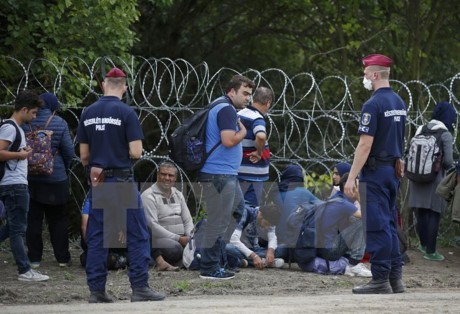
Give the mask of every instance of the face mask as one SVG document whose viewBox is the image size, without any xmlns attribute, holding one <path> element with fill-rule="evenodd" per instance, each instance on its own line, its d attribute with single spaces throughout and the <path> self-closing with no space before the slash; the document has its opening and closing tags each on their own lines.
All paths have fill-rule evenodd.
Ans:
<svg viewBox="0 0 460 314">
<path fill-rule="evenodd" d="M 372 81 L 368 79 L 364 76 L 363 79 L 362 83 L 363 83 L 364 88 L 365 88 L 370 91 L 372 91 Z"/>
</svg>

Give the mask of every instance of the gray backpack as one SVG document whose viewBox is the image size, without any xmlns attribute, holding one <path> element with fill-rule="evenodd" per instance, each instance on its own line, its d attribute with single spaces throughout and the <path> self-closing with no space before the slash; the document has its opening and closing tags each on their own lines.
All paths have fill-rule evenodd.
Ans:
<svg viewBox="0 0 460 314">
<path fill-rule="evenodd" d="M 441 134 L 447 131 L 444 129 L 434 130 L 430 130 L 427 126 L 423 126 L 421 132 L 413 137 L 410 141 L 410 145 L 406 154 L 405 167 L 405 174 L 408 179 L 414 182 L 423 183 L 433 181 L 442 167 L 442 160 L 443 154 L 441 146 Z"/>
</svg>

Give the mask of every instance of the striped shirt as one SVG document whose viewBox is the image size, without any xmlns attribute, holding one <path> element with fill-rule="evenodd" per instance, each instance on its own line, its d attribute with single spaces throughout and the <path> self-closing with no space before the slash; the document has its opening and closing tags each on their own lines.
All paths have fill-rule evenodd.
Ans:
<svg viewBox="0 0 460 314">
<path fill-rule="evenodd" d="M 255 141 L 256 135 L 260 132 L 266 133 L 266 123 L 262 114 L 254 107 L 248 105 L 248 107 L 238 112 L 238 116 L 240 117 L 241 121 L 247 130 L 247 134 L 242 142 L 243 154 L 241 164 L 238 170 L 238 178 L 244 180 L 257 182 L 269 180 L 269 173 L 270 151 L 267 141 L 262 154 L 262 158 L 256 163 L 252 163 L 249 158 L 249 154 L 256 151 Z"/>
</svg>

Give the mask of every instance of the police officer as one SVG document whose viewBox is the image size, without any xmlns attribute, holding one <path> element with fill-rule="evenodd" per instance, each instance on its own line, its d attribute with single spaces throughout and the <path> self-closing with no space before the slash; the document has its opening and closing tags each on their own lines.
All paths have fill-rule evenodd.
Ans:
<svg viewBox="0 0 460 314">
<path fill-rule="evenodd" d="M 406 115 L 406 107 L 404 102 L 392 89 L 389 84 L 390 68 L 393 62 L 389 57 L 379 54 L 373 54 L 363 58 L 364 73 L 363 84 L 366 89 L 374 91 L 370 99 L 363 105 L 358 133 L 361 135 L 356 149 L 353 164 L 344 191 L 350 197 L 356 188 L 355 180 L 361 170 L 360 185 L 361 204 L 367 240 L 366 247 L 371 256 L 371 264 L 372 280 L 367 284 L 353 288 L 353 294 L 373 294 L 396 293 L 404 292 L 405 288 L 402 282 L 402 260 L 399 249 L 399 243 L 396 231 L 396 198 L 399 185 L 399 173 L 394 170 L 399 168 L 399 161 L 402 156 Z"/>
<path fill-rule="evenodd" d="M 80 156 L 82 164 L 90 169 L 91 190 L 88 196 L 92 202 L 86 234 L 88 249 L 86 268 L 87 280 L 90 291 L 89 303 L 109 303 L 113 302 L 105 290 L 107 274 L 107 262 L 108 248 L 117 243 L 127 243 L 129 264 L 129 270 L 128 274 L 133 292 L 130 301 L 155 301 L 164 299 L 165 295 L 153 291 L 148 284 L 148 268 L 150 260 L 149 236 L 144 212 L 141 206 L 140 197 L 133 179 L 131 159 L 137 159 L 141 157 L 143 133 L 135 111 L 120 100 L 126 91 L 126 75 L 119 68 L 113 68 L 105 77 L 103 84 L 104 96 L 83 111 L 81 117 L 77 133 L 77 138 L 80 145 Z"/>
</svg>

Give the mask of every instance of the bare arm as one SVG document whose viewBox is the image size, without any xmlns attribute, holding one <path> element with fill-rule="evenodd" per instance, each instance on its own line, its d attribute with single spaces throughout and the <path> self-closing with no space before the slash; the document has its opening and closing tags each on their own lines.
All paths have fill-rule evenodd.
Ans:
<svg viewBox="0 0 460 314">
<path fill-rule="evenodd" d="M 85 143 L 80 143 L 79 148 L 80 146 L 80 159 L 83 166 L 87 166 L 89 163 L 90 154 L 89 149 L 89 145 Z"/>
<path fill-rule="evenodd" d="M 5 140 L 0 140 L 0 159 L 1 161 L 5 161 L 17 159 L 22 160 L 26 159 L 32 152 L 33 151 L 29 148 L 24 148 L 17 152 L 8 151 L 8 148 L 10 144 L 10 142 Z"/>
<path fill-rule="evenodd" d="M 359 210 L 358 208 L 357 211 L 352 215 L 355 217 L 360 219 L 362 217 L 361 212 L 360 208 Z"/>
<path fill-rule="evenodd" d="M 344 187 L 344 191 L 347 196 L 352 197 L 356 188 L 356 182 L 355 180 L 366 162 L 368 158 L 373 142 L 374 138 L 371 136 L 365 134 L 361 134 L 359 142 L 355 152 L 353 163 L 350 171 L 348 179 Z"/>
<path fill-rule="evenodd" d="M 224 146 L 228 148 L 232 147 L 238 144 L 243 140 L 246 135 L 246 129 L 239 119 L 238 121 L 239 131 L 229 130 L 225 130 L 221 131 L 221 141 Z"/>
<path fill-rule="evenodd" d="M 81 217 L 81 229 L 83 240 L 86 240 L 86 232 L 88 221 L 89 215 L 87 214 L 82 214 Z"/>
<path fill-rule="evenodd" d="M 136 141 L 129 142 L 129 152 L 130 158 L 137 159 L 141 158 L 143 146 L 141 140 L 134 140 Z"/>
</svg>

